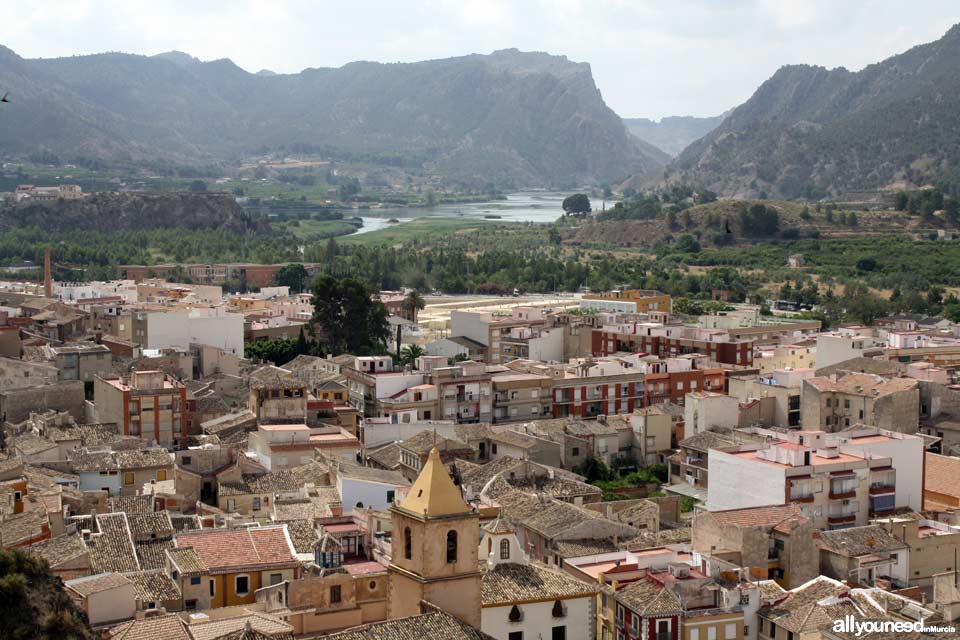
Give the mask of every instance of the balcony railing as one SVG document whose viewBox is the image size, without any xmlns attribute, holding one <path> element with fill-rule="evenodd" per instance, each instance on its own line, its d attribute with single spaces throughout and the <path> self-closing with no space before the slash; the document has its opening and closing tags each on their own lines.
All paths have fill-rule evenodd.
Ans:
<svg viewBox="0 0 960 640">
<path fill-rule="evenodd" d="M 870 495 L 880 495 L 884 494 L 895 493 L 896 489 L 895 485 L 881 484 L 871 484 L 869 491 Z"/>
</svg>

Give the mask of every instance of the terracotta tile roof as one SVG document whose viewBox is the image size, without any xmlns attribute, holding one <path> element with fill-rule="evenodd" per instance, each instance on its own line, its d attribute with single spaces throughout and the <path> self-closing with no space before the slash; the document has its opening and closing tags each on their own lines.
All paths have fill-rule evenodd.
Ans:
<svg viewBox="0 0 960 640">
<path fill-rule="evenodd" d="M 127 513 L 127 520 L 131 533 L 135 540 L 163 538 L 168 538 L 172 536 L 174 532 L 174 528 L 171 521 L 169 512 L 165 511 L 149 512 Z"/>
<path fill-rule="evenodd" d="M 151 496 L 142 495 L 140 496 L 126 496 L 112 497 L 108 499 L 108 507 L 110 512 L 118 513 L 123 512 L 128 514 L 139 513 L 154 513 L 153 500 Z"/>
<path fill-rule="evenodd" d="M 423 430 L 417 434 L 401 442 L 400 447 L 418 454 L 425 454 L 435 447 L 441 452 L 448 450 L 453 450 L 470 449 L 469 445 L 463 442 L 458 440 L 437 435 L 434 431 L 428 430 Z"/>
<path fill-rule="evenodd" d="M 97 514 L 96 519 L 98 533 L 92 536 L 86 543 L 89 549 L 92 568 L 95 572 L 101 573 L 113 571 L 123 573 L 141 570 L 125 514 L 120 512 L 113 514 Z"/>
<path fill-rule="evenodd" d="M 361 466 L 356 464 L 337 462 L 334 466 L 335 473 L 341 476 L 355 479 L 369 481 L 398 486 L 406 486 L 410 484 L 403 475 L 396 471 L 392 471 Z"/>
<path fill-rule="evenodd" d="M 508 605 L 520 600 L 556 600 L 583 597 L 590 597 L 597 593 L 596 586 L 577 579 L 565 573 L 532 563 L 527 564 L 513 563 L 499 563 L 484 573 L 482 579 L 482 606 L 499 606 Z"/>
<path fill-rule="evenodd" d="M 171 614 L 164 616 L 158 616 L 136 620 L 114 627 L 111 631 L 111 640 L 193 640 L 188 632 L 186 623 L 176 614 Z"/>
<path fill-rule="evenodd" d="M 511 524 L 504 519 L 499 517 L 482 526 L 482 529 L 487 532 L 493 534 L 501 534 L 514 533 L 516 530 Z"/>
<path fill-rule="evenodd" d="M 927 452 L 925 456 L 925 490 L 950 496 L 960 497 L 960 458 L 945 456 Z"/>
<path fill-rule="evenodd" d="M 193 548 L 189 547 L 181 548 L 174 547 L 165 549 L 165 554 L 170 558 L 174 565 L 180 573 L 186 575 L 204 573 L 208 572 L 208 568 Z"/>
<path fill-rule="evenodd" d="M 23 549 L 27 554 L 39 556 L 46 560 L 51 567 L 55 568 L 60 565 L 85 555 L 89 552 L 80 535 L 74 534 L 66 534 L 31 545 Z"/>
<path fill-rule="evenodd" d="M 460 640 L 493 640 L 492 637 L 441 611 L 433 611 L 420 615 L 364 625 L 325 636 L 325 640 L 423 640 L 427 639 Z"/>
<path fill-rule="evenodd" d="M 180 600 L 181 596 L 180 592 L 173 580 L 162 570 L 152 570 L 124 574 L 133 583 L 137 599 L 144 603 L 155 602 L 158 606 L 163 602 Z"/>
<path fill-rule="evenodd" d="M 400 458 L 400 446 L 396 443 L 391 443 L 378 448 L 367 453 L 367 458 L 383 468 L 389 470 L 395 470 L 399 466 Z"/>
<path fill-rule="evenodd" d="M 201 528 L 199 517 L 195 515 L 175 515 L 171 514 L 170 517 L 172 525 L 176 533 L 189 530 L 195 530 Z"/>
<path fill-rule="evenodd" d="M 243 474 L 240 481 L 227 482 L 221 481 L 219 485 L 219 495 L 223 496 L 268 494 L 276 492 L 290 492 L 295 491 L 302 485 L 289 471 L 281 470 L 264 474 Z"/>
<path fill-rule="evenodd" d="M 774 580 L 763 580 L 757 583 L 757 584 L 761 599 L 765 603 L 770 603 L 785 596 L 788 592 Z"/>
<path fill-rule="evenodd" d="M 227 572 L 233 569 L 264 567 L 275 565 L 298 564 L 295 550 L 284 525 L 273 526 L 255 527 L 244 529 L 215 529 L 184 532 L 177 535 L 175 541 L 177 547 L 193 547 L 201 559 L 212 573 Z"/>
<path fill-rule="evenodd" d="M 822 617 L 827 613 L 824 607 L 818 605 L 819 601 L 832 596 L 837 596 L 847 591 L 849 587 L 835 580 L 822 576 L 818 577 L 786 593 L 784 598 L 772 604 L 761 608 L 757 615 L 774 621 L 779 627 L 796 633 L 819 628 L 819 622 L 827 623 L 833 621 L 823 621 Z"/>
<path fill-rule="evenodd" d="M 313 524 L 312 520 L 292 520 L 278 523 L 287 525 L 289 534 L 294 547 L 297 553 L 313 553 L 315 546 L 319 540 L 319 535 Z"/>
<path fill-rule="evenodd" d="M 878 525 L 871 525 L 835 530 L 826 530 L 821 532 L 818 546 L 822 549 L 844 556 L 853 557 L 871 554 L 882 551 L 890 551 L 908 548 L 908 546 L 882 526 Z"/>
<path fill-rule="evenodd" d="M 612 539 L 582 539 L 580 540 L 571 540 L 555 542 L 555 546 L 559 554 L 566 559 L 613 552 L 619 549 Z"/>
<path fill-rule="evenodd" d="M 734 445 L 735 441 L 731 434 L 711 431 L 704 431 L 684 439 L 678 443 L 680 447 L 694 449 L 700 451 L 706 451 L 712 448 L 716 448 Z"/>
<path fill-rule="evenodd" d="M 659 585 L 645 579 L 630 584 L 616 593 L 616 600 L 641 616 L 675 614 L 679 615 L 683 613 L 682 603 L 676 595 Z"/>
<path fill-rule="evenodd" d="M 702 517 L 712 517 L 720 526 L 741 527 L 773 527 L 791 518 L 802 519 L 806 518 L 797 504 L 791 503 L 783 505 L 745 508 L 705 513 Z"/>
<path fill-rule="evenodd" d="M 116 573 L 101 573 L 65 581 L 64 585 L 71 590 L 83 597 L 131 584 L 132 581 L 123 575 Z"/>
<path fill-rule="evenodd" d="M 45 530 L 49 536 L 49 520 L 44 510 L 34 509 L 16 515 L 8 516 L 0 522 L 0 547 L 12 547 L 43 536 Z"/>
<path fill-rule="evenodd" d="M 848 394 L 876 397 L 917 388 L 919 382 L 910 378 L 885 378 L 877 375 L 865 373 L 853 373 L 840 377 L 817 377 L 805 379 L 804 383 L 821 392 L 836 392 Z"/>
<path fill-rule="evenodd" d="M 84 450 L 75 452 L 71 460 L 73 468 L 76 473 L 91 472 L 106 470 L 129 470 L 168 467 L 173 466 L 173 459 L 170 453 L 161 448 L 139 450 L 98 452 L 91 452 Z"/>
<path fill-rule="evenodd" d="M 172 538 L 163 539 L 144 541 L 135 543 L 135 547 L 138 559 L 141 569 L 146 570 L 163 569 L 166 565 L 166 559 L 165 550 L 173 548 L 173 542 Z"/>
<path fill-rule="evenodd" d="M 240 638 L 247 640 L 248 636 L 240 635 L 249 624 L 250 629 L 272 640 L 279 638 L 292 638 L 293 627 L 278 618 L 264 613 L 247 610 L 243 610 L 242 614 L 221 618 L 215 618 L 208 621 L 190 623 L 188 628 L 194 640 L 220 640 Z M 254 638 L 258 636 L 249 636 Z"/>
</svg>

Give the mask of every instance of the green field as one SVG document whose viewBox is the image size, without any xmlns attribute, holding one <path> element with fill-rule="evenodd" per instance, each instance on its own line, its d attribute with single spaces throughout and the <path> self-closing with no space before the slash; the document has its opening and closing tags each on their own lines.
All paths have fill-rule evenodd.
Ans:
<svg viewBox="0 0 960 640">
<path fill-rule="evenodd" d="M 428 217 L 405 222 L 380 230 L 337 239 L 338 243 L 349 244 L 376 245 L 382 244 L 393 245 L 416 241 L 422 241 L 447 236 L 482 230 L 486 232 L 497 230 L 523 228 L 523 224 L 472 218 L 450 217 Z"/>
</svg>

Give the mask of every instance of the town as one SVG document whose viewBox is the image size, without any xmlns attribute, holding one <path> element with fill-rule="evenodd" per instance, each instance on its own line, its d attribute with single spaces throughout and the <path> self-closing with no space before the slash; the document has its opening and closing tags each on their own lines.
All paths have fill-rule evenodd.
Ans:
<svg viewBox="0 0 960 640">
<path fill-rule="evenodd" d="M 409 638 L 659 640 L 849 640 L 857 626 L 834 627 L 834 621 L 912 623 L 949 629 L 960 617 L 960 325 L 940 317 L 896 315 L 824 331 L 820 322 L 740 303 L 700 315 L 674 313 L 672 297 L 658 291 L 629 289 L 561 296 L 423 296 L 407 291 L 373 291 L 370 301 L 386 312 L 391 345 L 379 355 L 297 353 L 277 363 L 251 354 L 266 341 L 298 342 L 322 332 L 312 293 L 277 284 L 287 265 L 208 264 L 123 266 L 123 280 L 104 282 L 54 282 L 48 253 L 43 282 L 0 282 L 1 545 L 46 563 L 59 588 L 104 638 Z M 244 280 L 245 293 L 224 293 L 223 281 Z M 294 265 L 312 279 L 317 265 Z M 188 283 L 163 279 L 189 273 Z"/>
</svg>

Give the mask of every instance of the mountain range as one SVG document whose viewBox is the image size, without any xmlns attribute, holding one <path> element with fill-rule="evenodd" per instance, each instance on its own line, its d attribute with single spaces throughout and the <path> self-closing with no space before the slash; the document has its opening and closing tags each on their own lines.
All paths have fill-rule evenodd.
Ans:
<svg viewBox="0 0 960 640">
<path fill-rule="evenodd" d="M 710 117 L 676 116 L 665 117 L 658 121 L 645 118 L 624 118 L 624 122 L 629 132 L 638 138 L 657 147 L 672 157 L 676 156 L 694 141 L 699 139 L 715 129 L 730 112 L 727 112 L 717 116 Z"/>
<path fill-rule="evenodd" d="M 856 72 L 805 65 L 784 66 L 761 85 L 749 100 L 732 111 L 715 129 L 686 148 L 666 169 L 668 181 L 705 186 L 725 196 L 834 197 L 853 192 L 895 188 L 912 188 L 934 183 L 956 194 L 960 187 L 960 24 L 934 42 L 923 44 Z"/>
<path fill-rule="evenodd" d="M 504 180 L 529 187 L 619 180 L 633 173 L 661 168 L 670 156 L 629 134 L 620 118 L 604 103 L 588 64 L 572 62 L 565 57 L 513 50 L 412 63 L 354 62 L 339 68 L 311 68 L 295 74 L 249 73 L 227 59 L 205 62 L 177 51 L 153 56 L 112 53 L 49 59 L 25 59 L 0 45 L 0 86 L 12 95 L 0 129 L 0 150 L 13 158 L 48 151 L 68 162 L 80 157 L 125 162 L 220 163 L 276 149 L 321 153 L 333 158 L 401 166 L 458 180 Z"/>
</svg>

